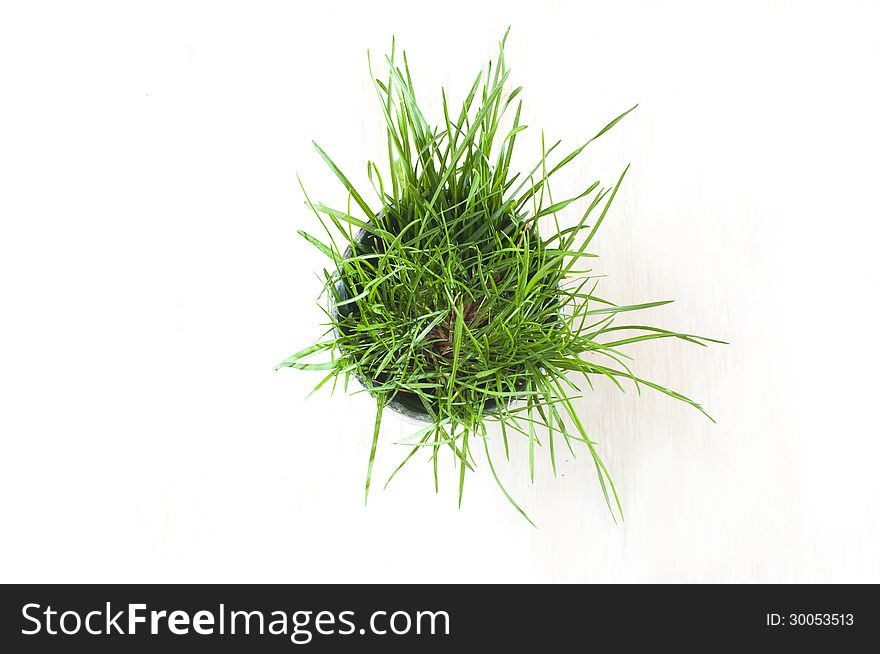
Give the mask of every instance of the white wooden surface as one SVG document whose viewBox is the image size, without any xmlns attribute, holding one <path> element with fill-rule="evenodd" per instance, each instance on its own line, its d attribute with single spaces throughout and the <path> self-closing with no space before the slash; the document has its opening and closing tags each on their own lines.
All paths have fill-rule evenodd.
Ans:
<svg viewBox="0 0 880 654">
<path fill-rule="evenodd" d="M 0 581 L 664 581 L 685 582 L 880 581 L 877 301 L 880 6 L 876 2 L 602 3 L 447 2 L 437 6 L 377 1 L 366 3 L 143 4 L 22 4 L 0 8 L 0 273 L 2 284 L 0 455 Z M 624 302 L 676 298 L 650 316 L 651 322 L 730 340 L 726 348 L 647 343 L 632 349 L 640 373 L 701 399 L 719 422 L 714 426 L 692 409 L 655 394 L 620 393 L 603 384 L 579 404 L 622 494 L 627 521 L 615 526 L 607 514 L 586 456 L 563 461 L 554 480 L 545 457 L 533 486 L 522 447 L 499 473 L 541 527 L 532 529 L 507 504 L 484 467 L 469 477 L 459 512 L 450 461 L 435 496 L 428 462 L 415 462 L 364 508 L 361 499 L 373 411 L 367 397 L 303 398 L 315 378 L 289 371 L 271 374 L 272 365 L 319 334 L 315 273 L 323 262 L 295 233 L 312 223 L 294 179 L 297 170 L 314 196 L 341 204 L 345 197 L 309 146 L 314 137 L 364 189 L 366 158 L 384 161 L 383 134 L 367 76 L 365 50 L 383 53 L 393 32 L 408 52 L 420 94 L 435 117 L 441 84 L 458 100 L 508 24 L 513 26 L 507 55 L 525 99 L 521 165 L 536 158 L 539 129 L 573 147 L 635 101 L 641 105 L 558 182 L 559 197 L 598 176 L 610 183 L 628 161 L 634 166 L 596 244 L 605 294 Z M 384 479 L 404 452 L 391 443 L 412 427 L 389 419 L 378 456 L 376 479 Z"/>
</svg>

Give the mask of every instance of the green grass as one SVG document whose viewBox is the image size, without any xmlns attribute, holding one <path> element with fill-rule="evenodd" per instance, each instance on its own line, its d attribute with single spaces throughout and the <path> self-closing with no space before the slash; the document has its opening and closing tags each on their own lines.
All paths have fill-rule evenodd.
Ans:
<svg viewBox="0 0 880 654">
<path fill-rule="evenodd" d="M 624 515 L 611 477 L 575 408 L 581 378 L 592 388 L 594 378 L 605 378 L 622 390 L 625 383 L 648 387 L 705 411 L 694 400 L 634 374 L 622 349 L 640 341 L 673 338 L 701 345 L 714 340 L 649 326 L 613 324 L 618 314 L 661 306 L 669 301 L 619 305 L 595 295 L 597 280 L 590 277 L 590 243 L 606 217 L 626 174 L 625 169 L 610 188 L 593 181 L 577 196 L 554 202 L 549 179 L 636 107 L 625 111 L 583 144 L 551 164 L 560 141 L 544 148 L 532 169 L 511 171 L 511 158 L 521 125 L 521 86 L 507 93 L 509 77 L 502 39 L 498 59 L 477 76 L 460 109 L 452 112 L 442 91 L 443 119 L 437 126 L 428 122 L 417 103 L 406 55 L 398 62 L 394 46 L 386 60 L 388 74 L 380 80 L 371 73 L 387 128 L 389 169 L 384 175 L 373 161 L 366 166 L 375 197 L 368 201 L 316 143 L 314 147 L 348 192 L 347 209 L 334 209 L 306 198 L 323 234 L 299 233 L 330 259 L 323 290 L 330 296 L 326 337 L 276 366 L 324 372 L 316 389 L 355 377 L 376 400 L 377 408 L 364 497 L 369 493 L 384 409 L 403 406 L 423 414 L 427 426 L 406 440 L 408 453 L 394 474 L 420 452 L 432 463 L 435 488 L 439 488 L 438 459 L 450 455 L 456 465 L 459 506 L 467 473 L 477 468 L 475 453 L 483 452 L 490 471 L 507 498 L 525 518 L 529 517 L 501 485 L 487 440 L 499 431 L 509 458 L 509 438 L 520 437 L 527 440 L 529 473 L 533 481 L 538 448 L 548 453 L 554 474 L 561 445 L 573 454 L 581 447 L 589 451 L 605 501 L 613 515 Z M 581 198 L 587 207 L 573 226 L 561 229 L 558 214 Z M 549 217 L 554 226 L 547 235 L 539 229 L 538 219 Z M 311 357 L 322 354 L 325 360 L 315 363 Z"/>
</svg>

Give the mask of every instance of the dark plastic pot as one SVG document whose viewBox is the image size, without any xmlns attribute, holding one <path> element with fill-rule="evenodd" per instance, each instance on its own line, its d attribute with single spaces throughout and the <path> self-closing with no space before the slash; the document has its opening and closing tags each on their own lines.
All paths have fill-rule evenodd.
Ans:
<svg viewBox="0 0 880 654">
<path fill-rule="evenodd" d="M 421 422 L 432 422 L 432 415 L 426 411 L 419 396 L 411 392 L 399 391 L 385 406 L 402 415 Z M 378 252 L 377 237 L 361 228 L 355 236 L 355 241 L 358 245 L 359 254 Z M 339 307 L 331 294 L 330 301 L 330 308 L 331 314 L 337 322 L 353 314 L 357 309 L 354 303 Z M 337 280 L 335 286 L 336 296 L 344 301 L 353 295 L 337 271 Z M 369 385 L 360 375 L 356 375 L 357 380 L 366 388 L 375 385 L 381 384 L 382 380 L 371 380 Z M 497 401 L 489 400 L 485 406 L 485 413 L 492 413 L 497 410 Z M 355 255 L 351 244 L 342 255 L 346 260 Z M 523 390 L 525 386 L 521 381 L 512 386 L 516 390 Z"/>
</svg>

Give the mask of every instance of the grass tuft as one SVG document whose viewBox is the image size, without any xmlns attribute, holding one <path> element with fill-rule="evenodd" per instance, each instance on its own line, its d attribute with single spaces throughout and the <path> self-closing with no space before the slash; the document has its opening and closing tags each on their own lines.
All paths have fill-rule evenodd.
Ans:
<svg viewBox="0 0 880 654">
<path fill-rule="evenodd" d="M 324 233 L 320 238 L 301 230 L 300 235 L 330 259 L 323 286 L 330 299 L 329 328 L 324 339 L 288 358 L 277 366 L 325 372 L 316 389 L 332 379 L 356 377 L 378 403 L 364 495 L 368 497 L 384 408 L 392 408 L 423 418 L 428 425 L 404 443 L 410 450 L 392 477 L 419 452 L 426 452 L 433 464 L 435 489 L 438 485 L 438 456 L 447 450 L 458 467 L 458 500 L 460 505 L 467 472 L 475 469 L 474 442 L 481 441 L 492 476 L 516 510 L 532 522 L 501 484 L 488 448 L 489 423 L 499 423 L 508 459 L 508 438 L 518 435 L 528 440 L 530 478 L 534 479 L 536 450 L 545 436 L 554 473 L 559 437 L 570 452 L 583 445 L 593 460 L 599 484 L 612 517 L 623 516 L 620 500 L 606 467 L 573 405 L 581 393 L 573 378 L 606 378 L 622 390 L 627 381 L 659 391 L 705 412 L 699 403 L 633 373 L 619 348 L 647 340 L 673 338 L 701 345 L 721 341 L 644 325 L 614 325 L 617 314 L 659 307 L 667 301 L 618 305 L 595 295 L 596 280 L 590 277 L 588 246 L 607 214 L 629 167 L 609 189 L 594 181 L 572 198 L 553 202 L 549 179 L 633 110 L 632 106 L 552 166 L 549 158 L 560 142 L 542 150 L 540 159 L 525 175 L 511 171 L 511 157 L 521 125 L 521 87 L 506 92 L 510 74 L 504 56 L 505 35 L 496 60 L 477 76 L 458 113 L 451 113 L 443 90 L 443 122 L 430 125 L 418 105 L 405 54 L 402 69 L 396 60 L 395 45 L 386 60 L 387 78 L 373 80 L 387 129 L 389 168 L 384 178 L 377 165 L 368 161 L 367 174 L 378 200 L 368 203 L 320 145 L 314 148 L 348 192 L 350 202 L 343 212 L 305 198 Z M 575 225 L 561 230 L 557 214 L 584 197 L 587 207 Z M 548 235 L 539 230 L 538 218 L 552 216 L 555 227 Z M 320 353 L 325 361 L 309 362 Z"/>
</svg>

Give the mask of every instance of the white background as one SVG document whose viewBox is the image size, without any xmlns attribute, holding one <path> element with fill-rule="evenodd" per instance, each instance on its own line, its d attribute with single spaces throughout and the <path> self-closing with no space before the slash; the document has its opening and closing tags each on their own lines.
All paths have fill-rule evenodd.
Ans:
<svg viewBox="0 0 880 654">
<path fill-rule="evenodd" d="M 877 266 L 880 123 L 880 5 L 875 2 L 654 3 L 374 2 L 356 3 L 21 3 L 0 9 L 0 438 L 0 581 L 442 581 L 733 582 L 880 581 Z M 665 397 L 599 386 L 578 405 L 618 484 L 627 520 L 615 526 L 606 511 L 587 456 L 566 457 L 555 480 L 543 453 L 534 485 L 529 482 L 524 447 L 499 472 L 540 528 L 528 526 L 497 491 L 485 465 L 468 478 L 460 511 L 451 460 L 441 466 L 441 493 L 434 495 L 429 462 L 414 460 L 384 493 L 380 485 L 406 451 L 392 443 L 415 428 L 389 416 L 383 431 L 369 507 L 362 498 L 373 412 L 368 396 L 305 396 L 317 377 L 272 366 L 319 335 L 319 255 L 295 231 L 316 228 L 294 179 L 299 171 L 313 197 L 343 206 L 346 195 L 310 147 L 315 138 L 366 192 L 365 160 L 385 162 L 384 133 L 365 64 L 368 47 L 380 61 L 394 33 L 407 50 L 419 94 L 435 120 L 441 84 L 458 103 L 507 26 L 513 25 L 507 53 L 515 84 L 524 85 L 526 132 L 517 166 L 536 161 L 540 131 L 572 148 L 636 101 L 641 106 L 559 178 L 559 198 L 600 177 L 608 185 L 628 161 L 634 165 L 596 243 L 604 294 L 622 303 L 676 298 L 643 320 L 731 341 L 708 349 L 656 342 L 633 346 L 638 372 L 702 400 L 719 424 Z"/>
</svg>

